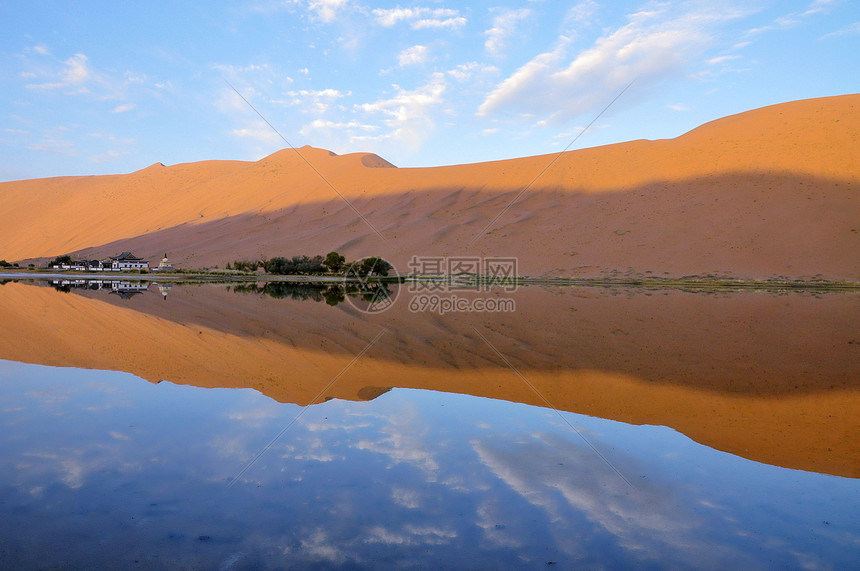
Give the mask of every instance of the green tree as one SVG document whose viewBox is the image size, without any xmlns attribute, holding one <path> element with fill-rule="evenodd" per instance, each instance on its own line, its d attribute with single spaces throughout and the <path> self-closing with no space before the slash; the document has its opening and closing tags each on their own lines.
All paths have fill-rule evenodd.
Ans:
<svg viewBox="0 0 860 571">
<path fill-rule="evenodd" d="M 344 267 L 346 260 L 344 256 L 335 251 L 330 251 L 326 256 L 324 262 L 325 266 L 333 273 L 338 273 Z"/>
<path fill-rule="evenodd" d="M 361 276 L 388 276 L 389 271 L 392 267 L 390 263 L 383 259 L 375 256 L 371 256 L 362 260 L 359 272 Z"/>
<path fill-rule="evenodd" d="M 52 267 L 55 265 L 68 264 L 72 264 L 72 258 L 68 255 L 63 255 L 55 258 L 55 259 L 48 263 L 48 267 Z"/>
</svg>

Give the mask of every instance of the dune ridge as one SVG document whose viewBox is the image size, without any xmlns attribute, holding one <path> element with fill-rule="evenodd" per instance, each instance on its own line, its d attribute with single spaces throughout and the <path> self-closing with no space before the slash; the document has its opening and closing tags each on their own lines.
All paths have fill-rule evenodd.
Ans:
<svg viewBox="0 0 860 571">
<path fill-rule="evenodd" d="M 38 179 L 0 184 L 5 226 L 0 232 L 0 259 L 43 260 L 63 253 L 99 258 L 127 250 L 156 261 L 166 250 L 177 266 L 215 266 L 232 259 L 322 253 L 336 248 L 351 258 L 382 254 L 403 270 L 413 256 L 477 255 L 518 257 L 523 275 L 603 276 L 620 272 L 671 276 L 721 274 L 754 279 L 780 276 L 860 281 L 860 115 L 857 111 L 860 94 L 784 103 L 713 121 L 672 140 L 636 141 L 562 153 L 483 163 L 427 168 L 398 168 L 370 153 L 339 155 L 316 148 L 284 149 L 255 162 L 212 161 L 166 166 L 154 165 L 127 175 Z M 511 208 L 504 209 L 551 161 L 556 161 Z M 337 194 L 342 194 L 384 237 L 377 236 Z M 482 231 L 500 212 L 505 212 L 484 235 Z"/>
</svg>

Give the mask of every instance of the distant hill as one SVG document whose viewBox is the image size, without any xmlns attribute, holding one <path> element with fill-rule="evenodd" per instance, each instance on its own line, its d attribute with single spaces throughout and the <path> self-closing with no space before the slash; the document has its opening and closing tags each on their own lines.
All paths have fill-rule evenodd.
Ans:
<svg viewBox="0 0 860 571">
<path fill-rule="evenodd" d="M 860 282 L 860 94 L 778 104 L 713 121 L 672 140 L 636 141 L 550 155 L 474 164 L 427 168 L 397 168 L 376 155 L 359 153 L 341 156 L 313 147 L 281 150 L 257 162 L 213 161 L 164 166 L 159 163 L 127 175 L 38 179 L 0 183 L 3 223 L 0 232 L 0 259 L 29 262 L 65 254 L 93 258 L 129 251 L 157 262 L 166 251 L 177 267 L 223 266 L 228 260 L 341 251 L 350 259 L 380 254 L 405 271 L 412 256 L 474 255 L 518 257 L 520 274 L 592 277 L 626 273 L 660 276 L 722 274 L 750 278 L 828 278 Z"/>
</svg>

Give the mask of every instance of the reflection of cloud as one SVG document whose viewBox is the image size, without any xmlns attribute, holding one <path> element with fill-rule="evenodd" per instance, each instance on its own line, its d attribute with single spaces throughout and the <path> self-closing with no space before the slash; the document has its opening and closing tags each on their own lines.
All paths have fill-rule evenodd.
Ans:
<svg viewBox="0 0 860 571">
<path fill-rule="evenodd" d="M 472 444 L 480 459 L 491 471 L 527 501 L 543 510 L 554 524 L 552 528 L 559 547 L 570 553 L 582 546 L 571 544 L 571 538 L 576 536 L 574 528 L 578 513 L 613 536 L 621 547 L 646 559 L 666 557 L 666 550 L 678 557 L 683 564 L 696 564 L 700 546 L 696 534 L 697 519 L 692 512 L 683 509 L 658 489 L 641 482 L 633 489 L 617 476 L 590 450 L 554 436 L 541 436 L 530 442 L 500 445 L 475 440 Z M 500 541 L 505 536 L 489 526 L 491 520 L 484 522 L 485 540 L 491 543 Z M 485 520 L 490 506 L 484 506 L 479 514 Z"/>
<path fill-rule="evenodd" d="M 394 415 L 388 419 L 390 424 L 381 428 L 379 432 L 384 436 L 377 440 L 361 439 L 353 446 L 357 449 L 369 451 L 385 455 L 395 463 L 406 463 L 416 466 L 426 473 L 429 481 L 435 481 L 440 466 L 432 453 L 425 449 L 426 445 L 424 438 L 427 432 L 426 428 L 420 431 L 414 421 L 414 412 L 403 411 L 398 415 Z"/>
<path fill-rule="evenodd" d="M 439 528 L 430 526 L 423 526 L 405 525 L 402 532 L 393 531 L 380 526 L 370 528 L 365 543 L 378 543 L 390 545 L 405 545 L 409 546 L 420 545 L 444 545 L 459 536 L 455 530 Z"/>
<path fill-rule="evenodd" d="M 307 555 L 313 558 L 319 559 L 335 563 L 342 563 L 346 561 L 347 557 L 344 552 L 330 541 L 326 533 L 322 528 L 317 528 L 306 538 L 301 540 L 302 551 Z"/>
<path fill-rule="evenodd" d="M 230 412 L 227 416 L 230 420 L 234 420 L 242 422 L 246 426 L 251 426 L 258 427 L 264 425 L 263 421 L 267 421 L 280 415 L 282 411 L 274 403 L 266 402 L 261 406 L 244 410 L 235 410 Z"/>
<path fill-rule="evenodd" d="M 408 490 L 401 488 L 394 488 L 391 495 L 394 502 L 399 505 L 410 509 L 414 509 L 420 507 L 419 497 L 417 492 L 413 490 Z"/>
<path fill-rule="evenodd" d="M 26 456 L 55 461 L 58 466 L 58 471 L 61 472 L 60 480 L 63 484 L 72 489 L 77 489 L 82 487 L 84 474 L 84 466 L 78 459 L 71 457 L 64 457 L 56 454 L 46 453 L 31 452 L 23 454 Z M 33 467 L 28 465 L 24 465 L 17 467 L 20 469 Z"/>
<path fill-rule="evenodd" d="M 487 501 L 478 507 L 477 513 L 478 519 L 475 524 L 484 530 L 483 537 L 484 543 L 491 548 L 505 548 L 518 547 L 522 546 L 522 541 L 516 539 L 506 526 L 496 523 L 505 519 L 505 514 L 501 513 L 498 507 L 497 501 Z"/>
</svg>

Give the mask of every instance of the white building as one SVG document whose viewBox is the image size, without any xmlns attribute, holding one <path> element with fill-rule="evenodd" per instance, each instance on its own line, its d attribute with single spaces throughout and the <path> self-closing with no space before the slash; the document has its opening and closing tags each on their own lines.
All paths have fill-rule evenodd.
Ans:
<svg viewBox="0 0 860 571">
<path fill-rule="evenodd" d="M 132 270 L 150 270 L 149 262 L 140 258 L 136 257 L 130 252 L 122 252 L 119 256 L 111 257 L 111 270 L 115 271 Z"/>
</svg>

